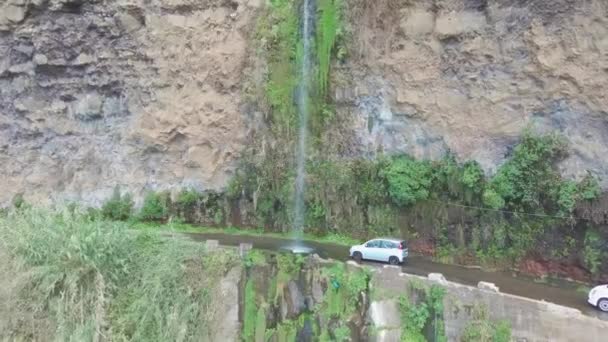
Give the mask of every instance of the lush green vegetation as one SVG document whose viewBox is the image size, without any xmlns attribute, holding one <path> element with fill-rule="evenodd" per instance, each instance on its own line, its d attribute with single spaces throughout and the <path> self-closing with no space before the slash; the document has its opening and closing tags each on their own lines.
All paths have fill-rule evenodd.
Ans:
<svg viewBox="0 0 608 342">
<path fill-rule="evenodd" d="M 297 10 L 298 5 L 296 1 L 290 0 L 274 0 L 259 19 L 257 31 L 257 38 L 261 45 L 259 49 L 266 58 L 268 63 L 268 72 L 264 99 L 268 104 L 269 120 L 272 124 L 273 134 L 285 138 L 293 133 L 297 124 L 297 116 L 295 105 L 294 91 L 298 82 L 298 71 L 297 67 L 298 55 L 298 48 L 300 40 L 299 34 L 299 18 Z"/>
<path fill-rule="evenodd" d="M 331 268 L 325 270 L 325 275 L 330 283 L 329 289 L 326 294 L 325 300 L 321 308 L 320 308 L 328 318 L 335 318 L 343 322 L 354 313 L 359 306 L 361 298 L 361 293 L 366 293 L 368 289 L 368 284 L 370 276 L 364 269 L 357 272 L 347 271 L 345 265 L 341 264 L 337 264 Z"/>
<path fill-rule="evenodd" d="M 461 342 L 507 342 L 511 341 L 511 330 L 510 323 L 506 321 L 492 322 L 488 317 L 488 313 L 486 308 L 482 306 L 475 306 L 473 314 L 473 318 L 466 327 L 461 338 Z"/>
<path fill-rule="evenodd" d="M 350 327 L 345 323 L 360 315 L 364 314 L 363 297 L 369 290 L 370 275 L 366 269 L 347 269 L 346 265 L 340 263 L 329 266 L 320 265 L 312 271 L 317 273 L 317 282 L 327 284 L 322 301 L 312 308 L 305 309 L 296 316 L 275 316 L 292 305 L 290 282 L 300 283 L 303 274 L 303 270 L 306 260 L 301 256 L 286 253 L 272 256 L 263 253 L 251 257 L 257 261 L 246 262 L 250 276 L 245 288 L 245 299 L 243 341 L 256 341 L 264 335 L 267 339 L 273 337 L 280 341 L 295 341 L 294 336 L 308 324 L 312 340 L 325 341 L 347 341 L 350 334 Z M 276 314 L 268 316 L 269 311 Z M 273 321 L 270 317 L 275 317 Z"/>
<path fill-rule="evenodd" d="M 424 342 L 428 340 L 437 341 L 447 341 L 444 330 L 443 313 L 444 311 L 443 302 L 445 294 L 445 289 L 440 286 L 436 285 L 429 287 L 414 282 L 410 282 L 410 287 L 411 299 L 402 294 L 399 302 L 400 306 L 402 326 L 402 333 L 401 340 L 404 342 Z"/>
<path fill-rule="evenodd" d="M 256 295 L 254 285 L 250 279 L 246 284 L 245 289 L 243 329 L 242 335 L 244 340 L 248 341 L 253 339 L 256 334 L 256 330 L 257 314 L 258 310 L 256 300 Z"/>
<path fill-rule="evenodd" d="M 204 258 L 200 244 L 180 240 L 162 239 L 157 234 L 129 233 L 127 223 L 94 219 L 76 210 L 51 211 L 38 209 L 11 211 L 0 217 L 0 251 L 3 255 L 3 270 L 2 287 L 18 305 L 3 307 L 1 314 L 7 330 L 0 333 L 10 340 L 32 339 L 36 340 L 87 341 L 107 340 L 136 341 L 197 341 L 208 338 L 217 317 L 213 317 L 211 308 L 216 304 L 219 279 L 240 262 L 234 253 L 220 252 Z M 9 287 L 6 282 L 14 280 L 19 283 Z"/>
<path fill-rule="evenodd" d="M 599 195 L 598 180 L 590 175 L 579 182 L 562 179 L 555 164 L 566 154 L 567 145 L 563 138 L 554 134 L 540 135 L 526 131 L 521 141 L 513 150 L 511 157 L 492 177 L 486 177 L 476 162 L 459 163 L 451 155 L 439 161 L 419 161 L 406 156 L 380 157 L 374 160 L 355 160 L 327 159 L 310 161 L 307 168 L 307 230 L 318 235 L 337 234 L 363 239 L 379 235 L 400 235 L 407 238 L 424 238 L 434 243 L 438 259 L 448 262 L 461 262 L 472 259 L 487 264 L 503 264 L 517 261 L 533 249 L 539 252 L 538 246 L 545 248 L 545 254 L 563 258 L 583 250 L 584 236 L 589 224 L 577 217 L 575 210 L 581 203 L 592 201 Z M 254 172 L 238 173 L 233 185 L 240 198 L 257 198 L 257 223 L 273 230 L 281 230 L 290 228 L 289 210 L 291 198 L 292 177 L 273 176 L 272 180 L 281 191 L 265 191 L 263 176 Z M 593 253 L 607 238 L 603 232 L 599 237 L 601 242 L 589 244 L 589 261 L 593 259 Z M 546 238 L 566 233 L 560 240 Z M 588 267 L 588 270 L 599 273 L 598 268 Z"/>
<path fill-rule="evenodd" d="M 608 241 L 604 240 L 600 234 L 596 230 L 590 229 L 586 231 L 584 239 L 584 243 L 583 256 L 585 265 L 591 272 L 595 276 L 599 275 L 601 268 L 602 263 L 605 263 L 605 261 L 608 256 Z"/>
<path fill-rule="evenodd" d="M 387 167 L 384 170 L 384 175 L 388 184 L 388 192 L 391 199 L 396 205 L 402 206 L 411 205 L 418 201 L 427 199 L 430 193 L 430 189 L 432 182 L 432 165 L 428 162 L 420 162 L 404 157 L 398 157 L 391 160 Z"/>
<path fill-rule="evenodd" d="M 139 213 L 139 219 L 146 221 L 164 221 L 168 219 L 169 215 L 169 206 L 171 201 L 170 194 L 166 192 L 160 193 L 153 192 L 151 191 L 145 196 L 144 201 Z"/>
<path fill-rule="evenodd" d="M 330 66 L 334 49 L 338 40 L 343 32 L 341 25 L 342 0 L 318 0 L 318 17 L 316 30 L 317 34 L 317 44 L 318 74 L 317 78 L 318 82 L 316 86 L 320 95 L 325 95 L 328 87 Z"/>
<path fill-rule="evenodd" d="M 120 221 L 126 220 L 131 217 L 133 209 L 134 204 L 129 193 L 121 194 L 120 188 L 117 185 L 114 190 L 112 197 L 102 206 L 101 211 L 104 218 Z"/>
</svg>

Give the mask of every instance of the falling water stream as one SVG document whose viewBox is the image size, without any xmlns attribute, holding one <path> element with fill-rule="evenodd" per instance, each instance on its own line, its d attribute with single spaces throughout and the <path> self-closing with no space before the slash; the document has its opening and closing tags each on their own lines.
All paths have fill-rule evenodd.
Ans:
<svg viewBox="0 0 608 342">
<path fill-rule="evenodd" d="M 298 138 L 296 150 L 296 173 L 295 188 L 293 229 L 296 247 L 301 245 L 305 220 L 305 194 L 306 186 L 305 182 L 306 174 L 307 145 L 308 131 L 309 99 L 310 75 L 312 67 L 311 58 L 311 46 L 314 28 L 314 24 L 315 0 L 304 0 L 303 9 L 302 35 L 303 49 L 297 94 L 297 106 L 299 122 L 298 129 Z"/>
</svg>

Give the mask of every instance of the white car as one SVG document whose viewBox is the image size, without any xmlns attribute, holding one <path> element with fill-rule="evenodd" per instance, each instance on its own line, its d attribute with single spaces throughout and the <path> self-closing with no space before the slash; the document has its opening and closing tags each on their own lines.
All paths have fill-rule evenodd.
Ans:
<svg viewBox="0 0 608 342">
<path fill-rule="evenodd" d="M 604 312 L 608 312 L 608 285 L 601 285 L 593 288 L 589 293 L 588 299 L 588 303 L 596 307 L 600 310 Z"/>
<path fill-rule="evenodd" d="M 379 238 L 368 241 L 361 245 L 355 245 L 350 248 L 350 257 L 357 261 L 366 260 L 372 260 L 376 261 L 387 262 L 393 265 L 397 265 L 405 262 L 408 255 L 408 250 L 405 241 L 387 238 Z"/>
</svg>

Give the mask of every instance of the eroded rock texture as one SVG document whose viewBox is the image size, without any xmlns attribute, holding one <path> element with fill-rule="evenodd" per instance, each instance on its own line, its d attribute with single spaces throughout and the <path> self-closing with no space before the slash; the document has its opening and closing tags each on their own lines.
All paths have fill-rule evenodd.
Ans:
<svg viewBox="0 0 608 342">
<path fill-rule="evenodd" d="M 608 183 L 608 95 L 608 2 L 601 0 L 534 0 L 530 1 L 500 0 L 369 1 L 354 0 L 348 2 L 348 20 L 353 33 L 351 54 L 336 76 L 341 83 L 335 88 L 335 97 L 343 111 L 354 117 L 353 129 L 358 138 L 360 152 L 373 153 L 379 150 L 410 153 L 418 157 L 441 158 L 449 149 L 462 160 L 476 159 L 489 172 L 495 171 L 527 126 L 542 131 L 555 130 L 563 133 L 571 141 L 571 154 L 561 165 L 566 176 L 582 176 L 588 169 L 603 178 L 604 187 Z"/>
<path fill-rule="evenodd" d="M 7 203 L 15 193 L 23 192 L 29 200 L 82 200 L 94 205 L 108 197 L 116 184 L 137 195 L 148 189 L 176 188 L 190 186 L 204 189 L 224 186 L 245 141 L 246 127 L 242 110 L 241 83 L 255 10 L 261 4 L 255 0 L 117 0 L 113 1 L 67 0 L 4 0 L 0 5 L 0 187 L 0 203 Z"/>
<path fill-rule="evenodd" d="M 116 184 L 138 196 L 148 189 L 177 189 L 186 185 L 202 189 L 224 187 L 246 142 L 250 126 L 242 87 L 253 77 L 244 69 L 251 61 L 257 9 L 265 3 L 260 0 L 0 0 L 0 190 L 0 204 L 5 204 L 17 193 L 24 192 L 28 201 L 77 200 L 98 205 Z M 476 159 L 490 173 L 498 169 L 526 127 L 562 132 L 571 142 L 571 155 L 560 164 L 566 176 L 579 177 L 589 170 L 601 177 L 605 187 L 608 183 L 608 95 L 608 3 L 603 0 L 529 0 L 433 0 L 350 0 L 346 2 L 348 56 L 332 69 L 334 99 L 346 125 L 349 151 L 358 156 L 384 151 L 437 159 L 452 151 L 462 160 Z"/>
</svg>

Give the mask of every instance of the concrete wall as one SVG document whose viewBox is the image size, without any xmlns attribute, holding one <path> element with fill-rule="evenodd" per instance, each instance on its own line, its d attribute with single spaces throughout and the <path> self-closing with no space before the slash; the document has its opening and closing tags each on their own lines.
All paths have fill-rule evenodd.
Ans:
<svg viewBox="0 0 608 342">
<path fill-rule="evenodd" d="M 449 341 L 459 341 L 464 328 L 473 317 L 473 307 L 481 305 L 486 305 L 491 320 L 507 320 L 511 323 L 513 340 L 530 342 L 559 341 L 567 342 L 608 341 L 608 322 L 592 317 L 584 315 L 578 310 L 549 303 L 497 292 L 488 286 L 484 289 L 448 282 L 439 275 L 423 277 L 402 273 L 399 268 L 388 266 L 373 271 L 371 289 L 377 296 L 372 298 L 369 315 L 378 332 L 374 339 L 378 341 L 398 341 L 400 331 L 393 319 L 384 317 L 399 317 L 396 303 L 400 294 L 406 293 L 410 282 L 415 281 L 429 285 L 440 284 L 448 290 L 444 300 L 445 331 Z"/>
</svg>

